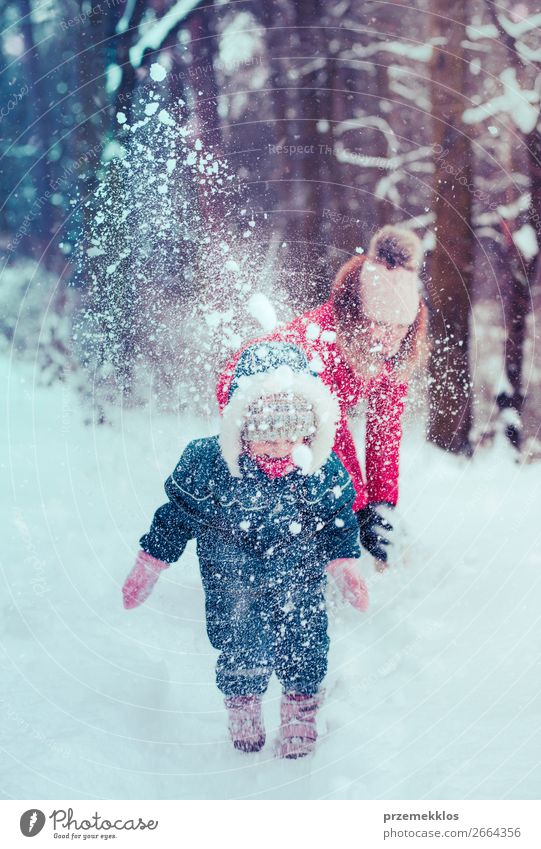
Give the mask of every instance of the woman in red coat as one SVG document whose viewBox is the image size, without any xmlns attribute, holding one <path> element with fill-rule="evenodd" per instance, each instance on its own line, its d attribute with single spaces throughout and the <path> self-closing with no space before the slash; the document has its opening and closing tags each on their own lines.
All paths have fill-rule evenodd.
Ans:
<svg viewBox="0 0 541 849">
<path fill-rule="evenodd" d="M 333 448 L 351 476 L 357 495 L 353 508 L 358 514 L 361 544 L 382 564 L 387 562 L 386 546 L 391 543 L 392 526 L 382 515 L 382 505 L 395 506 L 398 498 L 399 451 L 402 432 L 401 419 L 409 380 L 425 349 L 427 309 L 420 297 L 418 275 L 422 257 L 421 242 L 411 231 L 386 225 L 373 236 L 366 256 L 355 256 L 340 269 L 333 283 L 330 300 L 262 339 L 283 340 L 302 346 L 313 368 L 337 396 L 342 414 Z M 363 475 L 348 421 L 348 411 L 362 399 L 367 399 L 368 405 L 366 424 L 365 471 Z M 220 410 L 227 404 L 229 387 L 240 351 L 226 366 L 218 381 L 217 394 Z"/>
</svg>

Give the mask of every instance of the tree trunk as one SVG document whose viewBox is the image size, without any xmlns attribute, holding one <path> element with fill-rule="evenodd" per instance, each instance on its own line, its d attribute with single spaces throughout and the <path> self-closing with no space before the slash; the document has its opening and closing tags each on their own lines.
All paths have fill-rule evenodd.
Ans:
<svg viewBox="0 0 541 849">
<path fill-rule="evenodd" d="M 74 158 L 82 164 L 77 173 L 82 196 L 79 206 L 79 245 L 80 269 L 78 282 L 91 298 L 99 319 L 99 331 L 98 381 L 102 378 L 99 369 L 103 364 L 113 362 L 118 386 L 125 395 L 129 394 L 131 371 L 128 353 L 129 345 L 125 336 L 125 324 L 122 309 L 129 296 L 125 291 L 125 278 L 120 267 L 115 277 L 115 289 L 111 285 L 111 279 L 106 275 L 107 254 L 89 262 L 86 252 L 94 235 L 95 195 L 98 185 L 96 171 L 101 159 L 102 149 L 110 133 L 116 131 L 116 119 L 111 128 L 111 109 L 104 86 L 108 38 L 112 36 L 117 17 L 104 14 L 97 3 L 87 13 L 84 23 L 78 29 L 78 80 L 81 117 L 74 135 Z M 124 174 L 113 162 L 108 172 L 113 200 L 111 211 L 113 226 L 121 220 Z M 114 236 L 114 244 L 117 255 L 122 252 L 121 224 Z M 100 422 L 106 419 L 102 410 L 97 417 Z M 117 101 L 118 108 L 126 110 L 128 101 L 119 106 Z M 81 13 L 86 9 L 81 0 Z"/>
<path fill-rule="evenodd" d="M 521 434 L 524 438 L 521 448 L 526 455 L 541 460 L 541 424 L 540 420 L 541 402 L 541 386 L 538 381 L 532 379 L 533 375 L 541 373 L 541 349 L 536 331 L 541 322 L 541 262 L 537 263 L 535 278 L 530 280 L 531 308 L 532 312 L 530 333 L 528 343 L 525 348 L 527 358 L 526 371 L 527 378 L 524 402 L 521 411 L 521 420 L 523 427 Z"/>
<path fill-rule="evenodd" d="M 524 400 L 522 376 L 527 318 L 532 306 L 532 290 L 539 277 L 540 268 L 539 253 L 527 262 L 523 260 L 512 239 L 514 226 L 502 221 L 502 229 L 507 253 L 509 270 L 504 297 L 504 311 L 507 334 L 505 350 L 505 369 L 510 391 L 503 391 L 497 397 L 497 404 L 505 417 L 507 437 L 514 447 L 520 448 L 522 436 L 522 415 Z M 527 215 L 529 222 L 536 233 L 539 248 L 539 216 L 541 212 L 541 135 L 538 118 L 532 131 L 524 136 L 531 200 Z M 505 46 L 510 65 L 514 68 L 520 88 L 528 88 L 528 78 L 531 70 L 520 54 L 515 38 L 504 28 L 499 20 L 497 6 L 487 1 L 486 6 L 493 23 L 497 29 L 501 42 Z M 511 158 L 519 160 L 517 170 L 524 164 L 519 159 L 522 150 L 517 146 L 513 146 Z M 513 126 L 512 133 L 517 133 Z"/>
<path fill-rule="evenodd" d="M 193 92 L 196 132 L 201 138 L 205 149 L 213 153 L 215 158 L 219 157 L 222 150 L 222 140 L 221 127 L 217 104 L 218 90 L 214 67 L 214 59 L 216 52 L 217 37 L 213 27 L 215 10 L 214 0 L 210 1 L 204 8 L 193 13 L 189 19 L 193 58 L 191 73 L 193 77 Z M 198 196 L 201 219 L 206 222 L 210 231 L 219 230 L 225 210 L 225 199 L 220 193 L 210 193 L 204 181 L 198 181 Z"/>
<path fill-rule="evenodd" d="M 433 125 L 433 137 L 436 150 L 434 180 L 435 231 L 437 242 L 431 265 L 431 277 L 428 286 L 431 308 L 432 352 L 430 362 L 430 415 L 428 439 L 441 448 L 457 453 L 471 453 L 469 435 L 472 422 L 472 401 L 468 343 L 474 238 L 471 223 L 472 195 L 472 163 L 471 144 L 462 121 L 462 114 L 466 106 L 465 92 L 467 85 L 468 65 L 464 57 L 463 42 L 466 38 L 466 0 L 435 0 L 433 7 L 433 38 L 437 39 L 431 64 Z"/>
<path fill-rule="evenodd" d="M 48 163 L 48 152 L 53 143 L 48 112 L 48 82 L 41 64 L 34 36 L 31 0 L 19 0 L 20 14 L 20 24 L 25 46 L 24 60 L 27 64 L 33 104 L 31 137 L 38 139 L 38 149 L 34 157 L 34 163 L 32 167 L 33 179 L 36 189 L 36 199 L 39 205 L 39 212 L 32 225 L 32 232 L 23 238 L 23 246 L 38 259 L 42 259 L 43 251 L 50 238 L 50 221 L 53 212 L 49 199 L 52 192 Z"/>
<path fill-rule="evenodd" d="M 291 36 L 291 9 L 286 3 L 277 1 L 272 3 L 253 3 L 253 14 L 259 19 L 266 30 L 265 39 L 270 70 L 268 86 L 271 90 L 266 95 L 270 103 L 270 114 L 265 116 L 272 124 L 275 147 L 283 144 L 289 136 L 289 122 L 288 109 L 290 105 L 289 88 L 286 70 L 287 57 L 291 54 L 290 40 Z M 267 184 L 270 197 L 276 198 L 276 202 L 270 201 L 271 206 L 277 206 L 278 215 L 274 216 L 273 227 L 275 239 L 281 239 L 291 232 L 290 210 L 291 206 L 291 190 L 289 160 L 269 152 L 265 162 Z M 285 53 L 285 59 L 280 58 Z"/>
<path fill-rule="evenodd" d="M 522 413 L 524 401 L 523 378 L 523 368 L 527 318 L 531 309 L 532 295 L 532 288 L 537 278 L 539 263 L 539 253 L 529 261 L 524 261 L 513 242 L 511 233 L 506 222 L 501 222 L 506 231 L 508 249 L 513 256 L 512 271 L 504 302 L 507 333 L 505 352 L 505 368 L 510 390 L 502 392 L 497 396 L 497 403 L 506 420 L 506 435 L 513 446 L 520 449 L 522 436 Z M 535 231 L 535 216 L 541 212 L 541 133 L 536 129 L 525 137 L 527 151 L 531 201 L 528 216 Z"/>
<path fill-rule="evenodd" d="M 333 154 L 332 117 L 332 92 L 330 88 L 327 31 L 321 27 L 324 6 L 321 0 L 299 0 L 295 5 L 296 40 L 300 58 L 296 60 L 296 89 L 294 93 L 294 118 L 291 124 L 293 135 L 286 140 L 292 148 L 287 156 L 290 169 L 292 207 L 296 212 L 290 240 L 294 242 L 294 265 L 299 269 L 310 268 L 310 292 L 304 294 L 315 303 L 328 296 L 328 272 L 326 268 L 326 247 L 322 233 L 324 209 L 329 190 L 328 181 Z"/>
<path fill-rule="evenodd" d="M 522 427 L 521 416 L 524 398 L 522 392 L 522 373 L 526 327 L 526 320 L 529 310 L 530 293 L 525 273 L 512 238 L 512 232 L 508 222 L 502 220 L 501 225 L 504 243 L 503 249 L 504 257 L 502 265 L 504 277 L 502 288 L 502 302 L 505 325 L 507 333 L 504 354 L 504 363 L 508 386 L 497 395 L 496 402 L 505 424 L 505 433 L 511 444 L 516 448 L 520 448 Z"/>
</svg>

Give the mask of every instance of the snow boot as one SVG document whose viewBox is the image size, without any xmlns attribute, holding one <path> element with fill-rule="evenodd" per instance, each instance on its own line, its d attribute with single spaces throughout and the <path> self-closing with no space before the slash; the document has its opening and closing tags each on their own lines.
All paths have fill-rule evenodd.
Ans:
<svg viewBox="0 0 541 849">
<path fill-rule="evenodd" d="M 281 722 L 278 753 L 281 758 L 294 759 L 308 755 L 314 750 L 317 737 L 316 714 L 321 701 L 320 693 L 312 696 L 293 693 L 286 693 L 282 695 L 281 708 Z"/>
<path fill-rule="evenodd" d="M 265 742 L 265 731 L 263 726 L 261 710 L 261 698 L 254 695 L 247 696 L 233 696 L 224 698 L 229 717 L 229 730 L 234 747 L 244 752 L 257 752 L 262 748 Z"/>
</svg>

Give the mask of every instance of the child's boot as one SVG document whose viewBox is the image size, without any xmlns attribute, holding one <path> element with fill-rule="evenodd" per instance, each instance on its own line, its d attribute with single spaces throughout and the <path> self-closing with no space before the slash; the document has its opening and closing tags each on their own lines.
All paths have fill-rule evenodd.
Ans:
<svg viewBox="0 0 541 849">
<path fill-rule="evenodd" d="M 229 717 L 229 730 L 234 747 L 245 752 L 257 752 L 262 748 L 265 742 L 265 731 L 263 726 L 261 710 L 261 699 L 254 695 L 247 696 L 233 696 L 224 698 Z"/>
<path fill-rule="evenodd" d="M 294 759 L 306 756 L 314 750 L 317 738 L 316 715 L 321 699 L 319 693 L 312 696 L 293 693 L 286 693 L 282 695 L 281 708 L 281 722 L 279 742 L 279 756 L 283 758 Z"/>
</svg>

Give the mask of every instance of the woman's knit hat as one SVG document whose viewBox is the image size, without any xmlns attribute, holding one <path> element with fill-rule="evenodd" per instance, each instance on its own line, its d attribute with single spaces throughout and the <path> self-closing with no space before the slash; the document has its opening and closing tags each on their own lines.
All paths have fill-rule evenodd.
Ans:
<svg viewBox="0 0 541 849">
<path fill-rule="evenodd" d="M 360 275 L 360 290 L 364 313 L 379 322 L 392 324 L 411 325 L 418 314 L 420 299 L 420 288 L 418 274 L 422 256 L 422 245 L 416 234 L 411 231 L 389 225 L 382 228 L 372 238 Z"/>
<path fill-rule="evenodd" d="M 295 441 L 302 437 L 310 438 L 311 463 L 306 470 L 306 474 L 313 474 L 323 465 L 332 451 L 339 414 L 338 401 L 317 375 L 311 371 L 306 355 L 298 346 L 284 342 L 262 342 L 249 346 L 239 357 L 230 387 L 228 403 L 224 409 L 221 422 L 220 443 L 222 454 L 232 475 L 240 478 L 239 457 L 243 450 L 243 441 L 276 441 L 284 439 Z"/>
</svg>

